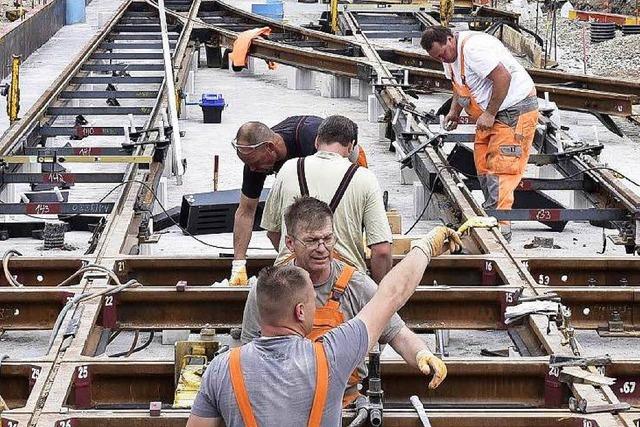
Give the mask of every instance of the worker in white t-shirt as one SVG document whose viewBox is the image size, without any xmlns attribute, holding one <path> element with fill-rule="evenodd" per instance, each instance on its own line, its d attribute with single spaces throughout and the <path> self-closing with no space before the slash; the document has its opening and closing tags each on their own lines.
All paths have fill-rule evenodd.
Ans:
<svg viewBox="0 0 640 427">
<path fill-rule="evenodd" d="M 476 133 L 474 143 L 474 159 L 480 185 L 485 197 L 484 209 L 510 210 L 514 201 L 514 192 L 521 179 L 526 167 L 538 120 L 538 103 L 534 84 L 530 76 L 498 39 L 482 32 L 464 31 L 454 34 L 446 27 L 434 26 L 426 29 L 422 35 L 421 46 L 434 58 L 444 64 L 445 75 L 451 79 L 454 95 L 450 110 L 445 119 L 446 130 L 454 130 L 463 109 L 476 123 Z M 508 240 L 511 236 L 511 229 L 509 221 L 500 221 L 501 231 Z"/>
</svg>

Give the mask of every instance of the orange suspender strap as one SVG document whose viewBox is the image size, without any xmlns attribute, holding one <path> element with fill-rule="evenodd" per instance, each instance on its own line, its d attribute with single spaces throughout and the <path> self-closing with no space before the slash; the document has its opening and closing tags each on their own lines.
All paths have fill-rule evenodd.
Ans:
<svg viewBox="0 0 640 427">
<path fill-rule="evenodd" d="M 467 36 L 462 42 L 460 49 L 460 77 L 462 85 L 466 85 L 466 79 L 464 65 L 464 47 L 468 39 L 469 39 L 475 35 L 476 34 L 472 34 L 468 36 Z M 453 66 L 449 63 L 450 72 L 452 81 L 455 83 L 454 78 Z"/>
<path fill-rule="evenodd" d="M 317 341 L 313 343 L 314 347 L 316 366 L 316 384 L 314 397 L 309 418 L 308 427 L 320 427 L 324 410 L 328 392 L 328 383 L 329 381 L 328 366 L 326 355 L 322 341 Z"/>
<path fill-rule="evenodd" d="M 240 361 L 241 347 L 236 347 L 231 350 L 229 362 L 229 370 L 234 393 L 244 423 L 246 427 L 258 427 L 255 417 L 253 413 L 245 385 Z"/>
<path fill-rule="evenodd" d="M 345 265 L 340 275 L 331 290 L 328 301 L 325 305 L 326 308 L 331 308 L 337 310 L 339 307 L 341 298 L 345 291 L 348 286 L 352 276 L 356 269 L 349 265 Z"/>
</svg>

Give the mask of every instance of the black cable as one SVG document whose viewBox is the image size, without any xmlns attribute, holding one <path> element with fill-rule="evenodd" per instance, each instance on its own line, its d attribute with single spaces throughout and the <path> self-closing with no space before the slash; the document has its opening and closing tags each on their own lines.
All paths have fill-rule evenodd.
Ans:
<svg viewBox="0 0 640 427">
<path fill-rule="evenodd" d="M 110 334 L 109 339 L 108 337 L 107 345 L 111 344 L 116 338 L 116 337 L 120 335 L 121 331 L 120 329 L 119 329 L 114 332 L 115 333 Z"/>
<path fill-rule="evenodd" d="M 452 169 L 462 173 L 462 172 L 453 166 L 447 165 L 449 166 L 443 166 L 438 169 L 437 172 L 436 178 L 432 184 L 429 196 L 421 212 L 415 221 L 411 226 L 404 234 L 405 236 L 412 231 L 419 222 L 424 214 L 435 192 L 436 184 L 439 178 L 441 179 L 441 172 L 448 169 Z M 464 173 L 463 173 L 464 175 L 469 175 Z"/>
<path fill-rule="evenodd" d="M 151 330 L 148 339 L 141 345 L 130 350 L 110 355 L 107 356 L 112 358 L 126 356 L 126 357 L 130 356 L 130 355 L 141 351 L 147 348 L 152 342 L 154 338 L 155 332 Z M 137 343 L 137 337 L 136 339 L 135 343 L 136 341 Z"/>
</svg>

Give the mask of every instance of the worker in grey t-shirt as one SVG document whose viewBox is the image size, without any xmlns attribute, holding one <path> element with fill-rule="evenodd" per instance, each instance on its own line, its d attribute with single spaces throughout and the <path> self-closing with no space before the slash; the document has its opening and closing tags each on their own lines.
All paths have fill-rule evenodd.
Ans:
<svg viewBox="0 0 640 427">
<path fill-rule="evenodd" d="M 316 293 L 316 313 L 312 332 L 306 337 L 314 340 L 331 330 L 354 318 L 373 297 L 378 287 L 371 278 L 335 258 L 333 249 L 336 243 L 335 230 L 332 211 L 326 203 L 311 197 L 299 197 L 285 210 L 284 217 L 287 233 L 284 240 L 287 247 L 294 257 L 290 262 L 308 272 Z M 379 344 L 388 344 L 412 367 L 428 366 L 427 374 L 440 369 L 446 369 L 443 362 L 434 358 L 425 341 L 408 328 L 396 312 L 380 335 Z M 241 340 L 246 343 L 260 336 L 259 314 L 255 286 L 250 291 L 244 308 Z M 359 397 L 358 386 L 368 374 L 364 358 L 349 379 L 344 393 L 343 408 L 352 403 Z M 433 367 L 426 361 L 431 357 Z"/>
<path fill-rule="evenodd" d="M 296 266 L 267 267 L 260 273 L 256 289 L 262 337 L 213 360 L 206 371 L 201 388 L 194 403 L 187 427 L 294 426 L 337 426 L 341 424 L 341 405 L 343 389 L 350 374 L 368 350 L 370 343 L 376 342 L 390 318 L 408 299 L 419 283 L 431 257 L 441 253 L 448 238 L 450 249 L 460 244 L 460 240 L 453 230 L 443 227 L 436 227 L 425 238 L 415 242 L 413 250 L 385 276 L 373 298 L 355 318 L 325 334 L 322 341 L 313 342 L 304 337 L 311 331 L 316 310 L 314 289 L 308 272 Z"/>
</svg>

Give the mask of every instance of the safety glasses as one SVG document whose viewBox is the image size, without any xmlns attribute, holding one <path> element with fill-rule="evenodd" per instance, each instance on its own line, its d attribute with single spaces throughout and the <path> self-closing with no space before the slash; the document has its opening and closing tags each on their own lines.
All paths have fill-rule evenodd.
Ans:
<svg viewBox="0 0 640 427">
<path fill-rule="evenodd" d="M 231 142 L 231 144 L 235 150 L 239 153 L 244 154 L 250 154 L 262 146 L 270 142 L 272 141 L 267 140 L 257 143 L 253 145 L 242 145 L 238 144 L 238 142 L 236 138 L 234 138 Z"/>
</svg>

